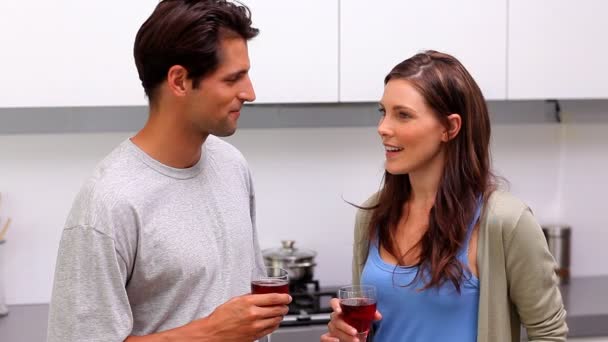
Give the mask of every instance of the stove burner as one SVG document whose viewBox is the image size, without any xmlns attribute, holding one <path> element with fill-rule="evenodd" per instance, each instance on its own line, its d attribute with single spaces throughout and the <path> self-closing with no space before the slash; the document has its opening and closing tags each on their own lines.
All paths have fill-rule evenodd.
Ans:
<svg viewBox="0 0 608 342">
<path fill-rule="evenodd" d="M 298 281 L 290 282 L 290 292 L 293 293 L 302 293 L 319 292 L 319 288 L 320 289 L 318 280 L 300 280 L 302 281 Z"/>
<path fill-rule="evenodd" d="M 290 294 L 292 297 L 292 302 L 289 306 L 289 315 L 298 315 L 302 320 L 306 320 L 307 314 L 328 313 L 332 311 L 328 304 L 330 299 L 336 296 L 336 291 L 320 291 L 319 281 L 314 280 L 290 283 Z M 327 300 L 322 301 L 323 297 Z"/>
</svg>

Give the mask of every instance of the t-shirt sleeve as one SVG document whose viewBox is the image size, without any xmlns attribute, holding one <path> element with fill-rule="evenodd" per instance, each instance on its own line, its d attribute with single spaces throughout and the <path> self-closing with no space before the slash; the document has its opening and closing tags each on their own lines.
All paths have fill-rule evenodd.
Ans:
<svg viewBox="0 0 608 342">
<path fill-rule="evenodd" d="M 254 252 L 256 256 L 256 267 L 260 268 L 264 268 L 264 261 L 259 243 L 259 238 L 256 225 L 256 199 L 252 176 L 250 171 L 248 169 L 247 176 L 247 185 L 249 193 L 249 208 L 251 220 L 252 230 L 252 236 L 254 247 Z"/>
<path fill-rule="evenodd" d="M 62 234 L 55 272 L 54 282 L 49 314 L 48 335 L 48 342 L 94 341 L 124 341 L 132 332 L 133 320 L 125 286 L 127 281 L 128 268 L 123 258 L 116 249 L 114 241 L 111 237 L 92 227 L 77 226 L 65 229 Z"/>
</svg>

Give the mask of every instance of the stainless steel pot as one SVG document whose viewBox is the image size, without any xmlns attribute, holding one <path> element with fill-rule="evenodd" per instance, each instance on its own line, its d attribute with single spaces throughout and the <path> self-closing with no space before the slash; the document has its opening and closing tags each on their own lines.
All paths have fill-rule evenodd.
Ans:
<svg viewBox="0 0 608 342">
<path fill-rule="evenodd" d="M 316 264 L 314 260 L 317 253 L 311 250 L 294 248 L 295 242 L 294 240 L 283 240 L 281 248 L 276 248 L 266 249 L 262 251 L 266 265 L 272 267 L 279 267 L 284 269 L 289 273 L 290 282 L 309 281 L 313 279 L 314 275 L 314 268 Z"/>
<path fill-rule="evenodd" d="M 569 282 L 570 274 L 570 254 L 571 230 L 570 226 L 564 225 L 551 225 L 542 227 L 543 232 L 547 241 L 548 247 L 556 262 L 556 272 L 560 284 L 564 284 Z"/>
</svg>

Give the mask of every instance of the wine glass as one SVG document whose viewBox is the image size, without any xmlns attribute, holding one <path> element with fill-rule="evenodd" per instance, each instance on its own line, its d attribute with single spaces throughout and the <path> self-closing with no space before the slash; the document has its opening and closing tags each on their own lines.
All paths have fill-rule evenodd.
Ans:
<svg viewBox="0 0 608 342">
<path fill-rule="evenodd" d="M 377 300 L 375 287 L 371 285 L 351 285 L 340 288 L 338 292 L 338 296 L 343 317 L 345 322 L 357 330 L 357 336 L 361 342 L 366 341 L 376 310 L 376 304 Z"/>
<path fill-rule="evenodd" d="M 257 268 L 253 270 L 251 284 L 251 294 L 257 294 L 282 293 L 289 294 L 289 280 L 287 271 L 278 267 L 266 267 L 261 269 Z M 258 341 L 261 341 L 271 342 L 271 333 Z"/>
</svg>

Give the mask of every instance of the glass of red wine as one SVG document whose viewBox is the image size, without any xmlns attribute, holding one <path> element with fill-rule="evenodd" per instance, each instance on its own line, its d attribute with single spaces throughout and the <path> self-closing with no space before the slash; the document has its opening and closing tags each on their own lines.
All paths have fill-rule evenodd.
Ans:
<svg viewBox="0 0 608 342">
<path fill-rule="evenodd" d="M 289 279 L 287 270 L 277 267 L 266 267 L 261 269 L 254 269 L 252 273 L 251 288 L 251 294 L 257 294 L 282 293 L 289 294 Z M 259 341 L 271 342 L 271 336 L 270 334 L 259 340 Z"/>
<path fill-rule="evenodd" d="M 275 267 L 264 267 L 266 268 L 254 270 L 252 274 L 251 289 L 252 294 L 284 293 L 289 294 L 289 280 L 287 271 L 281 268 Z"/>
<path fill-rule="evenodd" d="M 367 341 L 367 336 L 375 315 L 376 309 L 376 288 L 371 285 L 353 285 L 340 288 L 338 292 L 338 296 L 343 317 L 345 322 L 357 330 L 357 336 L 361 342 Z"/>
</svg>

